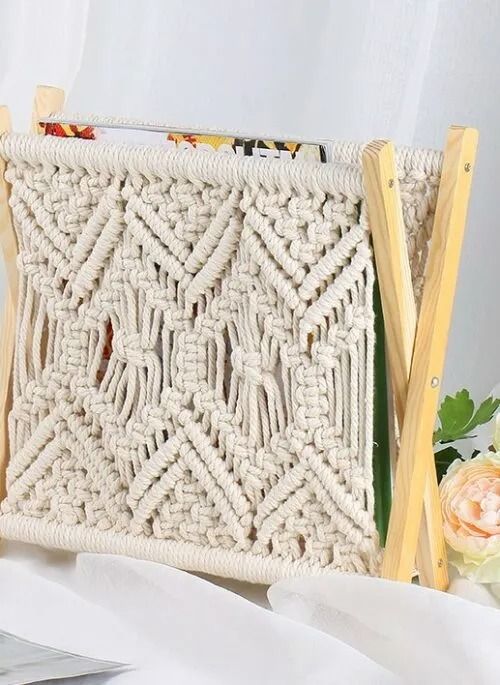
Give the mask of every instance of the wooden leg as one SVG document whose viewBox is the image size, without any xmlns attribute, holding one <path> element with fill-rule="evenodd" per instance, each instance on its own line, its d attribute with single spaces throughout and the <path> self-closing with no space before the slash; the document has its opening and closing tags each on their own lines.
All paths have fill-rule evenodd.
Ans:
<svg viewBox="0 0 500 685">
<path fill-rule="evenodd" d="M 403 426 L 406 408 L 407 394 L 417 322 L 417 313 L 412 284 L 393 145 L 385 141 L 374 141 L 365 150 L 363 157 L 365 182 L 375 255 L 377 263 L 386 330 L 387 343 L 395 405 L 399 426 Z M 421 583 L 445 590 L 448 583 L 446 556 L 435 471 L 434 466 L 427 476 L 428 484 L 426 488 L 424 513 L 422 520 L 417 561 Z M 386 568 L 387 556 L 381 574 L 390 578 L 390 571 Z"/>
<path fill-rule="evenodd" d="M 439 503 L 436 485 L 428 481 L 434 469 L 432 438 L 439 398 L 439 393 L 464 230 L 477 142 L 477 130 L 451 126 L 447 139 L 420 316 L 417 327 L 401 435 L 401 446 L 396 472 L 393 502 L 383 566 L 383 576 L 406 581 L 411 578 L 417 548 L 424 496 L 427 491 L 426 517 L 431 517 L 431 524 L 426 520 L 427 537 L 423 536 L 420 550 L 425 552 L 426 558 L 422 562 L 422 573 L 428 583 L 440 587 L 444 582 L 444 547 L 439 522 Z M 405 316 L 401 316 L 402 297 L 397 288 L 385 298 L 390 309 L 402 318 L 402 325 L 407 327 L 409 306 L 406 301 Z M 370 200 L 370 193 L 367 188 L 368 201 L 371 206 L 372 225 L 379 227 L 382 201 L 374 197 Z M 390 262 L 400 259 L 395 252 L 392 261 L 387 250 L 395 251 L 394 240 L 390 247 L 377 245 L 374 234 L 375 251 Z M 373 167 L 373 161 L 367 153 L 365 172 Z M 410 336 L 405 328 L 401 334 L 406 342 Z M 388 330 L 394 325 L 394 317 L 389 317 Z M 400 344 L 399 369 L 403 366 Z M 398 352 L 396 344 L 390 359 Z M 397 300 L 397 305 L 391 304 L 390 299 Z M 379 273 L 385 269 L 379 266 Z"/>
<path fill-rule="evenodd" d="M 365 148 L 363 159 L 366 190 L 383 305 L 392 382 L 399 425 L 404 426 L 407 403 L 408 386 L 417 324 L 417 315 L 411 280 L 393 145 L 384 141 L 375 141 Z M 416 556 L 421 584 L 440 589 L 446 589 L 448 584 L 446 557 L 439 498 L 432 448 L 432 434 L 425 446 L 427 468 L 424 472 L 425 485 L 423 517 L 420 511 L 413 513 L 416 527 L 420 526 Z M 411 560 L 404 569 L 393 565 L 392 542 L 388 542 L 382 573 L 386 577 L 410 581 L 415 557 L 415 549 Z"/>
<path fill-rule="evenodd" d="M 0 500 L 5 496 L 5 488 L 6 470 L 9 457 L 9 449 L 7 420 L 11 404 L 11 379 L 15 334 L 16 304 L 17 300 L 18 282 L 16 263 L 17 249 L 17 241 L 12 223 L 9 202 L 10 188 L 4 177 L 6 164 L 4 160 L 0 157 L 0 240 L 2 247 L 7 278 L 7 289 L 3 306 L 2 329 L 2 343 L 0 347 Z M 0 135 L 11 130 L 10 114 L 7 107 L 0 107 Z"/>
<path fill-rule="evenodd" d="M 419 534 L 416 557 L 420 585 L 446 591 L 449 584 L 446 548 L 443 532 L 443 527 L 439 492 L 435 469 L 434 465 L 432 470 L 427 472 L 424 496 L 424 507 Z"/>
<path fill-rule="evenodd" d="M 65 94 L 63 90 L 55 87 L 40 85 L 36 87 L 33 105 L 32 122 L 32 132 L 38 134 L 42 133 L 43 131 L 39 124 L 40 120 L 62 110 L 64 106 Z"/>
</svg>

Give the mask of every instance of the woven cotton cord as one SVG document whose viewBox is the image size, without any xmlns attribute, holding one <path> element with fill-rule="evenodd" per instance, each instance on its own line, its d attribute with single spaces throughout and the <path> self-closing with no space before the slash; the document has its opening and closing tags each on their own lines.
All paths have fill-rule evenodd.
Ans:
<svg viewBox="0 0 500 685">
<path fill-rule="evenodd" d="M 354 166 L 343 163 L 326 165 L 319 162 L 302 161 L 258 160 L 227 155 L 204 155 L 188 150 L 173 152 L 167 151 L 161 146 L 155 146 L 102 143 L 96 148 L 94 141 L 57 138 L 50 136 L 34 136 L 19 134 L 4 134 L 0 139 L 0 155 L 14 162 L 21 161 L 35 166 L 42 160 L 46 163 L 69 168 L 81 168 L 119 176 L 140 174 L 148 178 L 155 177 L 162 178 L 172 174 L 179 178 L 191 179 L 204 183 L 222 183 L 241 189 L 246 183 L 272 187 L 278 185 L 284 190 L 292 188 L 296 191 L 327 193 L 337 192 L 352 197 L 361 197 L 363 193 L 361 171 Z"/>
<path fill-rule="evenodd" d="M 14 374 L 14 403 L 10 418 L 12 456 L 8 476 L 8 495 L 0 517 L 0 534 L 77 549 L 118 551 L 225 575 L 265 580 L 302 571 L 328 569 L 375 573 L 380 554 L 373 517 L 372 454 L 373 376 L 373 268 L 359 168 L 349 165 L 250 160 L 126 145 L 98 145 L 86 141 L 7 135 L 0 140 L 0 154 L 7 157 L 13 216 L 19 240 L 21 283 Z M 408 201 L 407 217 L 416 205 Z"/>
</svg>

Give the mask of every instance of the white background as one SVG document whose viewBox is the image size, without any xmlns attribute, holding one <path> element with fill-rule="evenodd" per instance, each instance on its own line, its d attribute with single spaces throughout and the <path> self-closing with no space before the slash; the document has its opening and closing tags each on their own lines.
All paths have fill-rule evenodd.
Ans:
<svg viewBox="0 0 500 685">
<path fill-rule="evenodd" d="M 500 380 L 500 316 L 499 291 L 500 225 L 498 212 L 500 167 L 499 101 L 500 85 L 500 0 L 146 0 L 0 0 L 0 100 L 10 104 L 17 130 L 28 126 L 33 88 L 37 82 L 58 85 L 68 92 L 68 110 L 154 119 L 187 126 L 196 125 L 278 135 L 288 133 L 310 138 L 325 137 L 363 141 L 375 137 L 389 137 L 401 144 L 442 147 L 448 124 L 455 123 L 477 126 L 480 130 L 480 147 L 443 389 L 451 392 L 466 385 L 479 400 Z"/>
</svg>

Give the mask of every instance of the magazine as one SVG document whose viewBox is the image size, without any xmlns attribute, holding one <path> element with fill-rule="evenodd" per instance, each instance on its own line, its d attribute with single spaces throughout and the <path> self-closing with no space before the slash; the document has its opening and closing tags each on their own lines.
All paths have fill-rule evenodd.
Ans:
<svg viewBox="0 0 500 685">
<path fill-rule="evenodd" d="M 24 685 L 43 681 L 94 674 L 123 668 L 125 664 L 120 664 L 115 662 L 103 661 L 76 655 L 30 642 L 0 630 L 0 685 Z"/>
<path fill-rule="evenodd" d="M 67 117 L 54 116 L 38 121 L 44 135 L 67 138 L 76 138 L 106 142 L 121 142 L 151 144 L 160 144 L 171 150 L 194 150 L 258 158 L 290 160 L 294 159 L 321 162 L 327 162 L 330 155 L 329 144 L 324 141 L 313 142 L 288 139 L 281 140 L 247 134 L 197 130 L 183 130 L 179 128 L 159 125 L 144 124 L 136 122 L 103 122 Z"/>
</svg>

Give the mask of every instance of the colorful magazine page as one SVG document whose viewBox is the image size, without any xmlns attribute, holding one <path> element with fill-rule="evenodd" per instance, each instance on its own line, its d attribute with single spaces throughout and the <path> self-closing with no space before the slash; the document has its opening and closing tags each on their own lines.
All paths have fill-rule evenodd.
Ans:
<svg viewBox="0 0 500 685">
<path fill-rule="evenodd" d="M 45 135 L 68 138 L 77 138 L 101 141 L 152 144 L 161 144 L 171 149 L 184 150 L 191 149 L 259 158 L 274 158 L 288 160 L 297 159 L 321 162 L 327 162 L 329 156 L 328 143 L 267 139 L 238 134 L 231 134 L 215 132 L 187 131 L 167 127 L 129 123 L 79 121 L 53 117 L 39 121 Z"/>
</svg>

